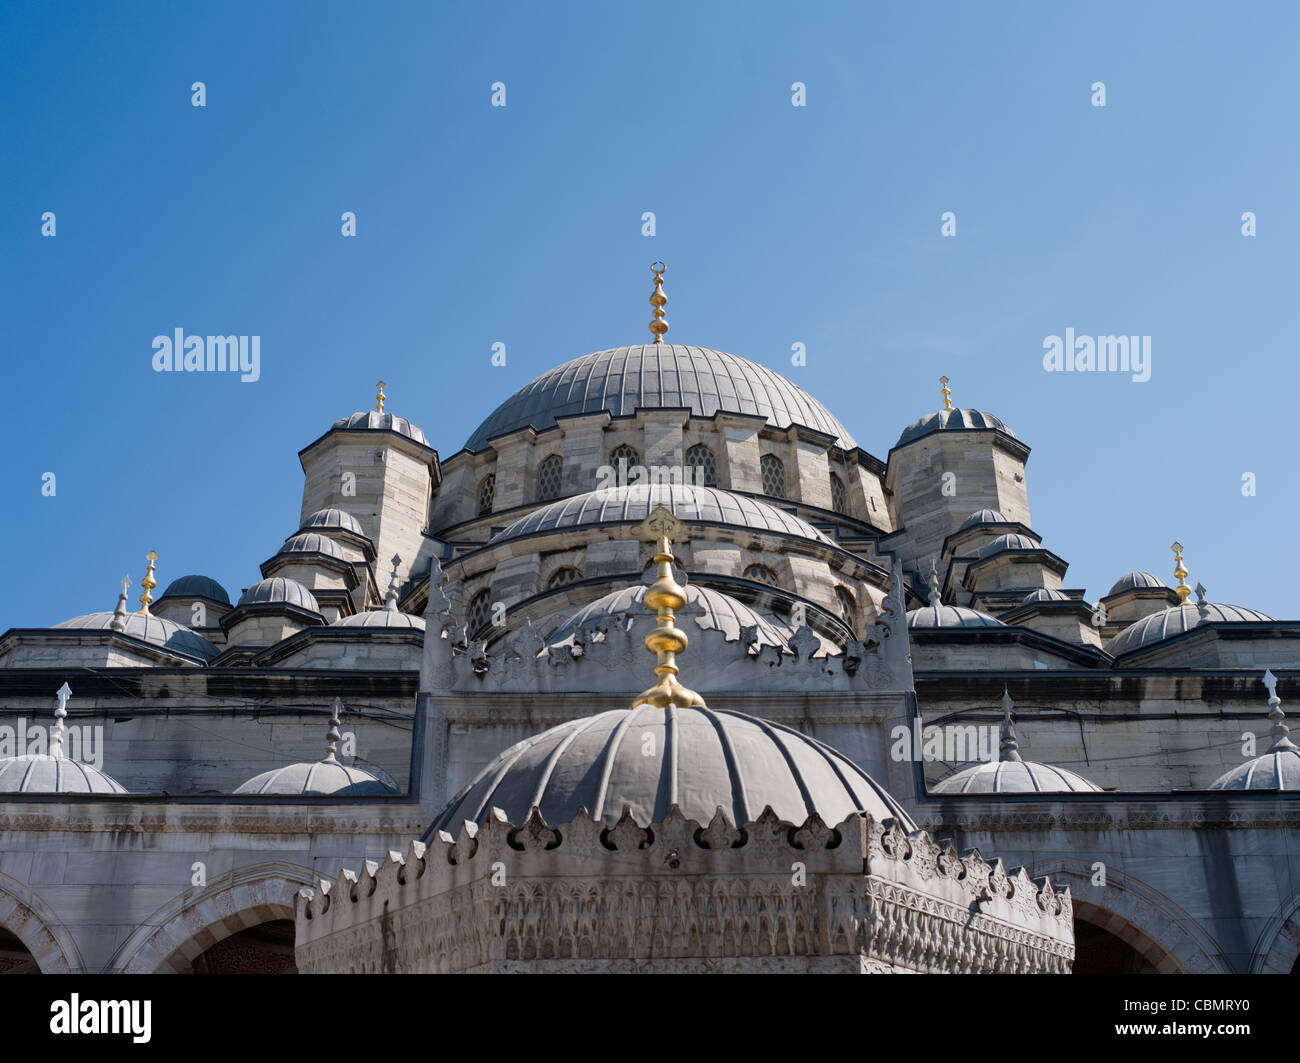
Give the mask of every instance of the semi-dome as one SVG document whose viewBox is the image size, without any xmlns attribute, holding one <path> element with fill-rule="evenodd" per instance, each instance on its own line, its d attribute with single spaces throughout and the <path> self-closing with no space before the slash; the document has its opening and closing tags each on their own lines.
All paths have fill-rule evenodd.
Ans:
<svg viewBox="0 0 1300 1063">
<path fill-rule="evenodd" d="M 835 437 L 837 445 L 849 450 L 857 445 L 843 426 L 823 405 L 798 386 L 764 366 L 726 352 L 684 345 L 654 344 L 609 349 L 574 359 L 532 380 L 499 406 L 475 431 L 465 446 L 471 452 L 486 449 L 491 438 L 531 425 L 538 432 L 555 426 L 557 417 L 604 411 L 616 416 L 633 414 L 637 408 L 689 408 L 694 415 L 708 417 L 724 412 L 763 416 L 774 427 L 804 426 Z"/>
<path fill-rule="evenodd" d="M 407 437 L 424 446 L 429 446 L 427 439 L 421 429 L 406 419 L 386 412 L 369 410 L 355 413 L 348 417 L 342 418 L 334 422 L 333 428 L 337 430 L 364 430 L 391 431 Z"/>
<path fill-rule="evenodd" d="M 757 629 L 757 645 L 762 646 L 776 646 L 788 651 L 788 642 L 772 620 L 730 596 L 708 587 L 686 584 L 684 588 L 688 610 L 698 610 L 692 618 L 699 628 L 721 631 L 729 642 L 739 639 L 743 628 L 752 626 Z M 637 585 L 616 590 L 586 605 L 571 617 L 548 638 L 548 645 L 555 646 L 571 641 L 580 630 L 606 619 L 628 614 L 649 616 L 655 614 L 643 603 L 647 586 Z M 679 619 L 690 615 L 686 610 L 678 614 Z"/>
<path fill-rule="evenodd" d="M 109 775 L 93 766 L 63 757 L 46 754 L 25 754 L 0 759 L 0 793 L 63 793 L 120 794 L 128 792 Z"/>
<path fill-rule="evenodd" d="M 994 523 L 1011 523 L 1007 517 L 999 511 L 988 508 L 984 508 L 969 515 L 959 526 L 959 531 L 967 529 L 981 524 Z"/>
<path fill-rule="evenodd" d="M 664 505 L 692 524 L 724 524 L 800 538 L 831 545 L 827 537 L 801 518 L 760 500 L 711 487 L 663 483 L 604 488 L 551 503 L 510 524 L 489 542 L 497 543 L 531 534 L 594 524 L 633 523 L 643 520 L 656 505 Z"/>
<path fill-rule="evenodd" d="M 1008 551 L 1023 550 L 1041 550 L 1041 544 L 1028 536 L 1021 534 L 1006 534 L 997 537 L 983 546 L 977 553 L 977 558 L 985 558 Z"/>
<path fill-rule="evenodd" d="M 335 529 L 348 532 L 365 537 L 364 529 L 358 520 L 351 514 L 344 510 L 334 507 L 330 507 L 313 512 L 303 522 L 300 531 L 325 530 Z"/>
<path fill-rule="evenodd" d="M 170 582 L 157 601 L 169 598 L 203 598 L 229 606 L 230 600 L 227 591 L 215 580 L 203 575 L 192 574 L 180 577 Z"/>
<path fill-rule="evenodd" d="M 814 812 L 827 824 L 836 824 L 853 812 L 865 811 L 882 820 L 893 816 L 907 831 L 917 829 L 904 808 L 859 767 L 837 751 L 789 727 L 728 710 L 642 705 L 567 722 L 512 746 L 497 757 L 436 817 L 425 836 L 426 840 L 442 829 L 456 834 L 463 820 L 479 824 L 492 808 L 499 808 L 513 824 L 522 825 L 535 805 L 549 824 L 567 823 L 584 807 L 593 818 L 614 826 L 626 806 L 640 825 L 663 820 L 676 804 L 685 817 L 706 825 L 720 808 L 731 823 L 739 826 L 757 819 L 769 805 L 780 819 L 801 824 Z"/>
<path fill-rule="evenodd" d="M 212 642 L 182 625 L 155 615 L 136 612 L 119 615 L 112 612 L 97 612 L 77 617 L 55 624 L 54 629 L 95 631 L 111 630 L 190 657 L 209 662 L 221 652 Z M 120 628 L 115 626 L 115 620 L 120 624 Z"/>
<path fill-rule="evenodd" d="M 907 612 L 907 625 L 908 629 L 1006 627 L 1001 621 L 987 614 L 964 607 L 933 602 L 925 606 Z"/>
<path fill-rule="evenodd" d="M 1273 622 L 1273 618 L 1262 613 L 1246 608 L 1223 604 L 1207 603 L 1203 605 L 1186 604 L 1165 609 L 1138 620 L 1118 633 L 1104 649 L 1113 657 L 1118 657 L 1183 633 L 1207 623 L 1228 622 Z"/>
<path fill-rule="evenodd" d="M 258 581 L 244 591 L 238 602 L 238 606 L 281 605 L 295 606 L 319 614 L 320 609 L 316 599 L 309 589 L 298 581 L 284 577 L 273 577 Z"/>
<path fill-rule="evenodd" d="M 1041 602 L 1056 601 L 1074 602 L 1079 601 L 1063 591 L 1055 589 L 1040 588 L 1031 592 L 1024 597 L 1020 603 L 1021 607 Z"/>
<path fill-rule="evenodd" d="M 1151 573 L 1140 571 L 1133 571 L 1123 576 L 1111 586 L 1105 597 L 1109 597 L 1130 591 L 1152 589 L 1167 591 L 1171 589 L 1166 583 Z"/>
<path fill-rule="evenodd" d="M 995 430 L 1016 439 L 1014 431 L 999 418 L 989 413 L 972 409 L 950 409 L 927 414 L 905 428 L 895 446 L 901 446 L 937 431 L 950 430 Z"/>
<path fill-rule="evenodd" d="M 320 554 L 343 561 L 347 559 L 337 543 L 325 535 L 314 532 L 300 532 L 288 538 L 278 552 L 279 555 L 300 554 Z"/>
</svg>

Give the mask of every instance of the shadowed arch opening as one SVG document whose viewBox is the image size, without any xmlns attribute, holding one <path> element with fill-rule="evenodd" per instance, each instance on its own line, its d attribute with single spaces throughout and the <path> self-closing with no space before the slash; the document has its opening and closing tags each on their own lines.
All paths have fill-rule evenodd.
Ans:
<svg viewBox="0 0 1300 1063">
<path fill-rule="evenodd" d="M 0 928 L 0 975 L 11 974 L 40 974 L 40 968 L 34 956 L 14 933 L 4 928 Z"/>
</svg>

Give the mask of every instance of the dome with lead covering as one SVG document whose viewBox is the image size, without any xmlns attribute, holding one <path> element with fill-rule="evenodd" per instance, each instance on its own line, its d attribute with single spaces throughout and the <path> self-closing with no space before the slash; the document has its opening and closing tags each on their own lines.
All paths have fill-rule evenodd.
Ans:
<svg viewBox="0 0 1300 1063">
<path fill-rule="evenodd" d="M 757 646 L 777 646 L 789 652 L 789 644 L 774 621 L 728 595 L 710 588 L 687 583 L 684 588 L 688 608 L 678 614 L 679 621 L 689 616 L 701 629 L 721 631 L 729 642 L 739 639 L 744 627 L 757 628 Z M 643 603 L 647 586 L 638 585 L 614 591 L 583 607 L 547 638 L 548 645 L 554 646 L 573 641 L 578 632 L 604 620 L 629 614 L 649 616 L 656 615 Z"/>
<path fill-rule="evenodd" d="M 573 820 L 580 808 L 613 827 L 626 807 L 639 825 L 663 820 L 675 804 L 685 817 L 707 825 L 719 807 L 733 826 L 755 821 L 769 805 L 782 820 L 801 825 L 814 812 L 828 825 L 836 824 L 852 813 L 866 810 L 878 819 L 895 818 L 909 832 L 917 828 L 903 807 L 858 766 L 837 751 L 789 727 L 728 710 L 642 705 L 567 722 L 512 746 L 497 757 L 435 819 L 425 835 L 426 841 L 441 829 L 456 834 L 463 820 L 480 824 L 492 808 L 500 808 L 512 823 L 522 825 L 536 805 L 547 823 L 557 825 Z"/>
<path fill-rule="evenodd" d="M 231 604 L 228 593 L 217 581 L 208 577 L 194 574 L 180 577 L 170 582 L 158 600 L 159 602 L 168 598 L 202 598 L 227 605 Z"/>
<path fill-rule="evenodd" d="M 181 625 L 150 613 L 137 612 L 124 614 L 119 620 L 123 625 L 119 633 L 206 662 L 216 657 L 220 651 L 211 641 Z M 98 612 L 77 617 L 55 624 L 54 629 L 95 631 L 106 630 L 119 630 L 113 626 L 117 614 L 110 612 Z"/>
<path fill-rule="evenodd" d="M 1207 623 L 1230 622 L 1273 622 L 1273 618 L 1257 611 L 1230 605 L 1207 603 L 1203 606 L 1188 604 L 1168 608 L 1138 620 L 1121 631 L 1104 648 L 1113 657 L 1118 657 L 1183 633 Z"/>
<path fill-rule="evenodd" d="M 595 524 L 635 523 L 645 518 L 656 505 L 664 505 L 690 524 L 722 524 L 775 533 L 831 545 L 828 538 L 801 518 L 760 500 L 715 488 L 675 484 L 637 484 L 632 486 L 600 489 L 551 503 L 510 524 L 490 541 L 494 544 L 531 534 Z"/>
<path fill-rule="evenodd" d="M 341 509 L 332 507 L 316 511 L 309 515 L 303 522 L 301 531 L 308 531 L 316 529 L 336 529 L 349 532 L 364 537 L 365 533 L 359 521 L 353 515 Z"/>
<path fill-rule="evenodd" d="M 1001 621 L 987 614 L 964 607 L 933 602 L 925 606 L 907 612 L 907 625 L 910 629 L 1006 627 Z"/>
<path fill-rule="evenodd" d="M 425 618 L 406 613 L 394 607 L 367 611 L 341 618 L 330 625 L 330 627 L 425 631 L 426 626 Z"/>
<path fill-rule="evenodd" d="M 429 446 L 427 439 L 421 429 L 406 419 L 386 412 L 379 412 L 374 409 L 355 413 L 349 417 L 338 419 L 332 427 L 337 430 L 359 430 L 392 431 L 407 437 L 424 446 Z"/>
<path fill-rule="evenodd" d="M 320 554 L 339 560 L 346 560 L 344 553 L 337 543 L 325 535 L 313 532 L 300 532 L 286 540 L 278 552 L 279 555 L 298 554 Z"/>
<path fill-rule="evenodd" d="M 1043 588 L 1030 592 L 1020 603 L 1021 607 L 1043 602 L 1074 602 L 1078 600 L 1061 590 Z"/>
<path fill-rule="evenodd" d="M 0 759 L 0 793 L 49 793 L 122 794 L 128 792 L 109 775 L 91 765 L 49 754 L 26 754 Z"/>
<path fill-rule="evenodd" d="M 992 523 L 1011 523 L 1005 515 L 996 510 L 985 508 L 971 514 L 959 525 L 959 531 L 967 529 L 981 524 Z"/>
<path fill-rule="evenodd" d="M 486 450 L 490 439 L 528 426 L 540 432 L 555 426 L 557 417 L 606 411 L 615 416 L 633 414 L 637 409 L 688 408 L 695 416 L 708 417 L 723 412 L 762 416 L 776 429 L 800 425 L 835 437 L 837 445 L 848 450 L 857 445 L 839 421 L 817 400 L 781 375 L 761 365 L 726 352 L 692 346 L 648 344 L 604 350 L 569 361 L 531 381 L 503 403 L 475 431 L 465 446 L 470 451 Z"/>
<path fill-rule="evenodd" d="M 286 605 L 298 607 L 319 614 L 320 609 L 316 599 L 309 589 L 298 581 L 284 577 L 273 577 L 258 581 L 243 592 L 238 602 L 238 606 Z"/>
<path fill-rule="evenodd" d="M 934 432 L 948 430 L 994 430 L 1016 439 L 1014 431 L 998 417 L 986 412 L 970 409 L 950 409 L 927 414 L 905 428 L 895 446 L 901 446 Z"/>
<path fill-rule="evenodd" d="M 978 551 L 977 557 L 984 558 L 1008 551 L 1023 550 L 1041 550 L 1041 544 L 1028 536 L 1021 534 L 1008 534 L 999 536 L 986 544 Z"/>
<path fill-rule="evenodd" d="M 973 765 L 960 770 L 931 786 L 931 794 L 978 794 L 1044 792 L 1100 792 L 1100 787 L 1080 775 L 1062 768 L 1028 761 L 995 761 Z"/>
<path fill-rule="evenodd" d="M 1216 790 L 1253 790 L 1300 791 L 1300 749 L 1289 738 L 1290 729 L 1276 692 L 1276 679 L 1268 669 L 1262 680 L 1269 690 L 1269 717 L 1273 722 L 1270 747 L 1263 755 L 1253 758 L 1223 774 L 1209 788 Z"/>
<path fill-rule="evenodd" d="M 1157 589 L 1163 591 L 1171 590 L 1166 583 L 1150 573 L 1142 571 L 1133 571 L 1120 578 L 1110 589 L 1107 593 L 1108 597 L 1135 590 Z"/>
</svg>

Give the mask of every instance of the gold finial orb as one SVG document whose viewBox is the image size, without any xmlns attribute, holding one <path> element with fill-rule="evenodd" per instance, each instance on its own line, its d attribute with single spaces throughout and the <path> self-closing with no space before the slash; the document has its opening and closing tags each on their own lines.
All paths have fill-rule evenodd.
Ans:
<svg viewBox="0 0 1300 1063">
<path fill-rule="evenodd" d="M 384 391 L 386 384 L 382 379 L 377 384 L 377 396 L 376 400 L 377 406 L 377 412 L 383 413 L 386 399 Z"/>
<path fill-rule="evenodd" d="M 1191 593 L 1191 589 L 1185 582 L 1188 572 L 1183 564 L 1183 545 L 1176 540 L 1170 547 L 1175 556 L 1176 564 L 1174 575 L 1179 580 L 1175 590 L 1180 599 L 1180 604 L 1185 604 Z"/>
<path fill-rule="evenodd" d="M 943 402 L 943 410 L 948 411 L 952 409 L 950 398 L 951 392 L 948 386 L 949 382 L 948 376 L 941 376 L 940 379 Z"/>
<path fill-rule="evenodd" d="M 154 578 L 155 564 L 159 557 L 157 551 L 151 549 L 146 556 L 148 563 L 146 573 L 140 582 L 144 592 L 139 598 L 142 607 L 138 610 L 139 614 L 149 614 L 149 606 L 153 599 L 151 592 L 157 584 Z"/>
<path fill-rule="evenodd" d="M 657 567 L 657 578 L 645 593 L 645 604 L 658 614 L 655 629 L 646 636 L 645 645 L 657 658 L 656 674 L 658 682 L 635 699 L 631 707 L 647 704 L 661 708 L 671 705 L 679 707 L 707 707 L 703 697 L 679 683 L 676 657 L 687 649 L 689 640 L 685 632 L 676 627 L 674 612 L 686 605 L 685 589 L 673 578 L 672 565 L 674 561 L 671 539 L 686 539 L 686 526 L 672 511 L 659 504 L 633 530 L 633 534 L 640 540 L 657 543 L 653 561 Z"/>
<path fill-rule="evenodd" d="M 650 304 L 653 308 L 652 313 L 653 319 L 648 328 L 654 336 L 654 345 L 662 344 L 664 334 L 668 331 L 669 327 L 665 319 L 666 313 L 664 309 L 667 299 L 662 287 L 662 277 L 667 267 L 661 262 L 654 262 L 651 267 L 654 277 L 655 288 L 649 300 Z"/>
</svg>

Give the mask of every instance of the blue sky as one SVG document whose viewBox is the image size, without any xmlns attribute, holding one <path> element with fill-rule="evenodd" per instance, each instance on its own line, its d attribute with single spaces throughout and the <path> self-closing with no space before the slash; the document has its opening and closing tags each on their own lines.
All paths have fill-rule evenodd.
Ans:
<svg viewBox="0 0 1300 1063">
<path fill-rule="evenodd" d="M 0 627 L 42 625 L 112 606 L 124 571 L 139 585 L 147 550 L 158 549 L 160 585 L 189 571 L 212 575 L 236 595 L 297 526 L 302 480 L 296 453 L 339 417 L 372 405 L 375 379 L 388 380 L 389 410 L 412 418 L 447 457 L 499 401 L 545 369 L 592 350 L 647 340 L 650 261 L 666 261 L 670 340 L 730 350 L 781 371 L 829 405 L 864 447 L 883 459 L 906 423 L 938 406 L 938 376 L 951 376 L 954 401 L 1001 415 L 1033 449 L 1028 471 L 1033 523 L 1091 601 L 1135 567 L 1171 578 L 1173 538 L 1212 598 L 1292 618 L 1287 581 L 1298 509 L 1289 404 L 1296 389 L 1297 103 L 1300 14 L 1288 5 L 1091 5 L 489 4 L 6 4 L 0 7 L 0 173 L 5 415 L 0 421 L 7 575 Z M 152 372 L 152 337 L 175 330 L 261 336 L 261 380 Z M 1152 336 L 1152 378 L 1043 372 L 1043 339 L 1065 332 Z M 358 237 L 339 235 L 342 211 L 357 212 Z M 940 237 L 941 212 L 957 213 L 957 237 Z M 790 367 L 791 343 L 807 344 L 808 365 Z M 507 84 L 507 107 L 489 106 L 494 81 Z M 1242 212 L 1257 213 L 1258 236 L 1241 236 Z M 207 107 L 190 106 L 192 82 L 206 83 Z M 42 212 L 56 212 L 57 236 L 41 237 Z M 1106 83 L 1107 107 L 1090 105 L 1092 82 Z M 794 81 L 807 84 L 807 107 L 790 106 Z M 656 212 L 657 236 L 641 236 L 642 212 Z M 495 341 L 507 344 L 507 366 L 489 363 Z M 1257 496 L 1241 494 L 1243 472 L 1257 476 Z M 57 495 L 40 493 L 46 471 L 57 474 Z"/>
</svg>

